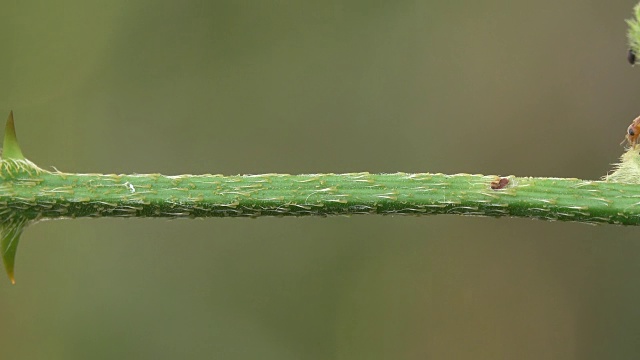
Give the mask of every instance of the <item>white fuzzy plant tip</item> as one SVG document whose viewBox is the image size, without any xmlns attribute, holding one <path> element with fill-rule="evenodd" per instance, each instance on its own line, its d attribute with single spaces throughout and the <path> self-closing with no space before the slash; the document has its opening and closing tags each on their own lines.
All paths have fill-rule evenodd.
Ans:
<svg viewBox="0 0 640 360">
<path fill-rule="evenodd" d="M 616 164 L 613 172 L 605 177 L 605 181 L 632 184 L 640 184 L 640 146 L 636 147 L 631 147 L 620 157 L 620 162 Z"/>
</svg>

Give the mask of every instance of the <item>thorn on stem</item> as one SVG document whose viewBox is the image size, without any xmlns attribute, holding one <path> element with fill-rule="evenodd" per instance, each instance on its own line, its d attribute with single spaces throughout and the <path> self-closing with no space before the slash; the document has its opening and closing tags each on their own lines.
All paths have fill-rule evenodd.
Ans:
<svg viewBox="0 0 640 360">
<path fill-rule="evenodd" d="M 13 111 L 11 111 L 8 118 L 5 128 L 4 140 L 3 145 L 3 149 L 2 153 L 4 158 L 9 159 L 20 160 L 24 160 L 25 158 L 21 150 L 17 140 L 14 121 L 13 115 Z"/>
</svg>

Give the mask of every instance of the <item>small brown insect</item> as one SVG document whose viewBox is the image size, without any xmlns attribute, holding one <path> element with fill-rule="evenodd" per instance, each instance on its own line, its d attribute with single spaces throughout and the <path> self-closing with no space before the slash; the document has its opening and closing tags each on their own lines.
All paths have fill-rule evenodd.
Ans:
<svg viewBox="0 0 640 360">
<path fill-rule="evenodd" d="M 491 189 L 496 190 L 502 189 L 508 185 L 509 183 L 509 179 L 504 177 L 497 180 L 492 181 L 490 185 Z"/>
<path fill-rule="evenodd" d="M 635 118 L 629 127 L 628 126 L 627 133 L 625 139 L 629 145 L 633 147 L 634 150 L 637 143 L 638 143 L 638 139 L 640 136 L 640 116 L 636 118 Z M 620 144 L 624 143 L 624 141 Z"/>
<path fill-rule="evenodd" d="M 635 65 L 637 58 L 635 53 L 634 50 L 630 49 L 628 50 L 627 59 L 628 61 L 632 66 Z"/>
</svg>

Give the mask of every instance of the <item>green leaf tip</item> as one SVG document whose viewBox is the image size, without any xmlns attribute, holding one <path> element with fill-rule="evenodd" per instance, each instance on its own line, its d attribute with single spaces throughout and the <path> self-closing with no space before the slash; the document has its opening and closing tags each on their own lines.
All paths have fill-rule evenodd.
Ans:
<svg viewBox="0 0 640 360">
<path fill-rule="evenodd" d="M 20 237 L 26 223 L 26 220 L 20 219 L 12 219 L 10 220 L 5 220 L 0 227 L 0 254 L 2 257 L 5 269 L 12 284 L 15 284 L 14 270 L 15 264 L 15 258 Z"/>
<path fill-rule="evenodd" d="M 6 159 L 20 160 L 24 160 L 25 158 L 21 150 L 17 140 L 15 128 L 13 115 L 13 111 L 11 111 L 8 118 L 5 128 L 2 157 Z"/>
<path fill-rule="evenodd" d="M 636 57 L 640 52 L 640 3 L 635 5 L 633 9 L 633 13 L 634 15 L 632 19 L 627 19 L 626 22 L 628 26 L 628 30 L 627 35 L 629 43 L 629 52 L 628 59 L 630 63 L 635 64 L 636 62 Z"/>
</svg>

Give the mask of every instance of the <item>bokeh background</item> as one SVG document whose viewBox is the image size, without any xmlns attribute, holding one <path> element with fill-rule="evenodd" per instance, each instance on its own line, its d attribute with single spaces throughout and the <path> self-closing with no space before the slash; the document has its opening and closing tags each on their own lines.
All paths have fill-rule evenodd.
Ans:
<svg viewBox="0 0 640 360">
<path fill-rule="evenodd" d="M 74 172 L 145 173 L 206 173 L 429 172 L 598 178 L 606 174 L 623 150 L 619 144 L 630 121 L 640 113 L 640 70 L 626 63 L 625 17 L 629 19 L 634 1 L 550 0 L 420 1 L 416 0 L 230 1 L 3 1 L 0 17 L 0 117 L 13 109 L 24 154 L 43 168 Z M 503 218 L 357 216 L 353 217 L 178 220 L 67 220 L 38 224 L 25 231 L 17 257 L 17 286 L 0 280 L 0 357 L 8 359 L 425 359 L 572 359 L 637 358 L 640 354 L 640 229 L 632 227 L 600 226 Z"/>
</svg>

